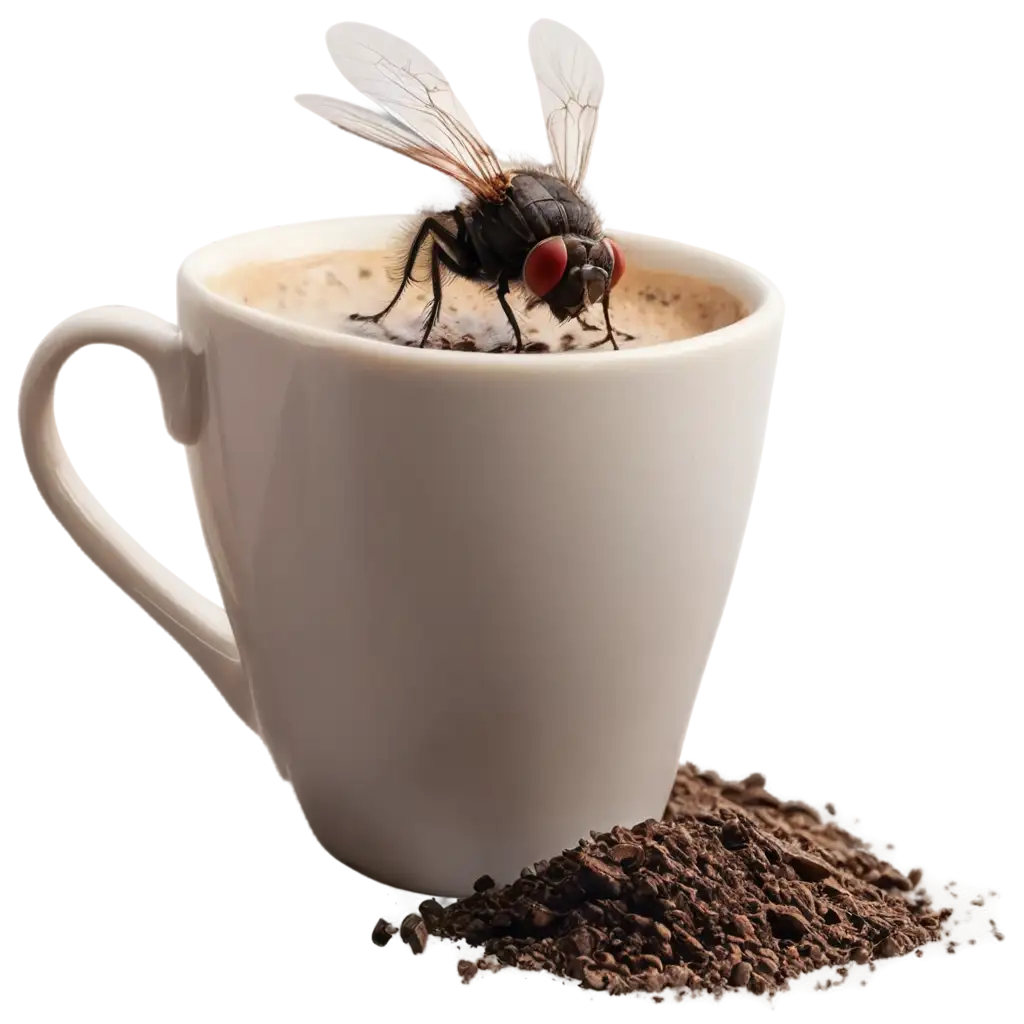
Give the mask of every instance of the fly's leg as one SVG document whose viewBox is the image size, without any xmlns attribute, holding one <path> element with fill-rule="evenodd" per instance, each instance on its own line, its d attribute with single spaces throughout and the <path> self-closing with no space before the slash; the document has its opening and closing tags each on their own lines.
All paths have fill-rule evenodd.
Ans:
<svg viewBox="0 0 1024 1024">
<path fill-rule="evenodd" d="M 516 343 L 516 353 L 521 352 L 523 347 L 521 332 L 512 310 L 506 300 L 506 296 L 509 290 L 508 279 L 507 275 L 503 274 L 499 278 L 497 289 L 497 298 L 512 328 Z"/>
<path fill-rule="evenodd" d="M 420 342 L 420 348 L 424 347 L 438 319 L 442 298 L 441 276 L 440 269 L 439 248 L 434 244 L 431 253 L 431 278 L 433 290 L 433 299 L 424 320 L 424 332 Z"/>
<path fill-rule="evenodd" d="M 615 332 L 610 322 L 609 301 L 608 291 L 606 290 L 602 297 L 602 304 L 607 332 L 606 335 L 599 344 L 610 341 L 614 349 L 618 350 L 619 347 L 615 339 Z"/>
<path fill-rule="evenodd" d="M 597 325 L 590 324 L 583 320 L 583 314 L 581 313 L 575 317 L 585 331 L 594 331 L 602 329 Z M 621 340 L 628 341 L 634 340 L 635 336 L 617 329 L 612 329 L 616 335 L 617 333 Z M 602 344 L 609 339 L 607 337 L 597 344 Z"/>
<path fill-rule="evenodd" d="M 442 291 L 441 268 L 442 264 L 454 273 L 464 276 L 472 276 L 476 269 L 474 265 L 461 263 L 435 242 L 432 246 L 431 255 L 431 279 L 433 291 L 433 298 L 424 320 L 424 331 L 419 347 L 424 347 L 438 319 L 442 301 Z"/>
<path fill-rule="evenodd" d="M 466 245 L 435 218 L 429 217 L 422 222 L 409 249 L 403 269 L 402 277 L 398 288 L 393 298 L 380 312 L 371 315 L 351 314 L 351 320 L 378 322 L 390 312 L 400 299 L 411 278 L 422 245 L 427 241 L 428 235 L 433 237 L 434 243 L 441 242 L 462 255 L 464 263 L 469 264 L 473 263 Z"/>
</svg>

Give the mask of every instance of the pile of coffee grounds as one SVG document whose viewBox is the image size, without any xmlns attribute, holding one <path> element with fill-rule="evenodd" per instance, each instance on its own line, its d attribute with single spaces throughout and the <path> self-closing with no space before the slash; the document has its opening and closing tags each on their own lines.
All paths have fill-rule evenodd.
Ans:
<svg viewBox="0 0 1024 1024">
<path fill-rule="evenodd" d="M 526 868 L 513 884 L 499 888 L 487 876 L 477 882 L 475 894 L 444 907 L 432 899 L 421 904 L 422 923 L 430 934 L 484 948 L 481 960 L 460 962 L 459 973 L 466 983 L 481 969 L 545 970 L 578 980 L 584 988 L 616 993 L 678 991 L 721 993 L 730 988 L 773 994 L 801 974 L 830 965 L 846 973 L 844 965 L 904 955 L 940 938 L 949 910 L 934 910 L 926 893 L 914 892 L 922 872 L 902 873 L 870 852 L 866 844 L 801 802 L 783 802 L 766 791 L 762 775 L 731 783 L 689 764 L 681 767 L 663 819 L 593 834 L 571 850 Z"/>
</svg>

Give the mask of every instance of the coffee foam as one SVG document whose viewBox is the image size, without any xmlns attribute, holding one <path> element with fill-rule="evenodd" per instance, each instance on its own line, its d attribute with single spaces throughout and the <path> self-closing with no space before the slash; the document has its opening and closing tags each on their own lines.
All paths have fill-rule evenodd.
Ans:
<svg viewBox="0 0 1024 1024">
<path fill-rule="evenodd" d="M 411 282 L 400 302 L 380 324 L 351 320 L 351 313 L 373 314 L 388 304 L 398 283 L 391 275 L 394 256 L 390 253 L 341 251 L 288 260 L 243 264 L 204 282 L 223 297 L 297 323 L 397 344 L 418 345 L 422 336 L 422 322 L 432 294 L 429 282 Z M 613 327 L 636 337 L 631 341 L 618 340 L 621 348 L 634 348 L 694 337 L 731 324 L 747 315 L 742 303 L 724 289 L 695 277 L 631 267 L 612 293 L 610 308 Z M 428 343 L 430 347 L 490 350 L 511 344 L 512 332 L 491 288 L 453 276 L 444 282 L 442 312 Z M 576 320 L 560 325 L 544 306 L 525 312 L 523 297 L 512 293 L 508 299 L 521 327 L 526 347 L 539 351 L 585 350 L 600 345 L 605 333 L 602 309 L 595 307 L 583 317 L 599 330 L 584 330 Z"/>
</svg>

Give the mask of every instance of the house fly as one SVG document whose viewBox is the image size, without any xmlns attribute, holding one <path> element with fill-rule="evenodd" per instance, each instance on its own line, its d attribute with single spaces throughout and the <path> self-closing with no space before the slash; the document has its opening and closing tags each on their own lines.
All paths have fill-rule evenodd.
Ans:
<svg viewBox="0 0 1024 1024">
<path fill-rule="evenodd" d="M 463 187 L 466 196 L 454 209 L 425 214 L 404 256 L 397 291 L 384 308 L 370 315 L 353 314 L 353 319 L 378 322 L 392 310 L 421 266 L 428 264 L 433 297 L 425 314 L 421 346 L 425 345 L 439 319 L 443 282 L 450 273 L 493 289 L 511 328 L 517 353 L 523 349 L 522 332 L 507 298 L 512 288 L 529 309 L 544 304 L 560 323 L 576 318 L 588 331 L 601 329 L 581 319 L 590 307 L 602 306 L 605 329 L 604 342 L 619 348 L 609 314 L 610 293 L 626 269 L 620 245 L 604 234 L 598 215 L 581 193 L 593 143 L 603 86 L 603 73 L 596 55 L 581 37 L 561 24 L 547 19 L 536 22 L 529 32 L 529 47 L 554 163 L 548 167 L 504 167 L 481 136 L 440 69 L 412 45 L 375 27 L 357 23 L 340 23 L 327 32 L 327 44 L 334 63 L 349 82 L 383 109 L 384 113 L 321 95 L 297 95 L 297 102 L 341 128 L 446 173 Z"/>
</svg>

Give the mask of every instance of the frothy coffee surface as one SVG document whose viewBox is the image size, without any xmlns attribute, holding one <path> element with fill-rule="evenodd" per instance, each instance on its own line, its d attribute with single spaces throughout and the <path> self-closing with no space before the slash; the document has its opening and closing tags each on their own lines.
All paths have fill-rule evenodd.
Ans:
<svg viewBox="0 0 1024 1024">
<path fill-rule="evenodd" d="M 245 264 L 205 281 L 211 290 L 231 300 L 295 322 L 397 344 L 419 345 L 422 335 L 422 321 L 431 297 L 430 283 L 412 282 L 396 306 L 380 324 L 352 320 L 350 315 L 374 313 L 386 306 L 398 284 L 390 274 L 395 257 L 391 253 L 342 251 L 288 260 Z M 611 294 L 611 318 L 616 330 L 634 336 L 633 340 L 618 339 L 621 348 L 633 348 L 693 337 L 732 324 L 747 314 L 741 302 L 726 291 L 703 280 L 674 273 L 630 268 Z M 442 310 L 428 346 L 463 350 L 504 351 L 514 345 L 511 330 L 492 289 L 456 277 L 444 282 Z M 534 352 L 584 350 L 600 345 L 606 331 L 600 306 L 583 315 L 595 329 L 586 331 L 576 320 L 559 325 L 544 306 L 526 313 L 522 297 L 512 294 L 508 297 L 522 330 L 526 349 Z"/>
</svg>

